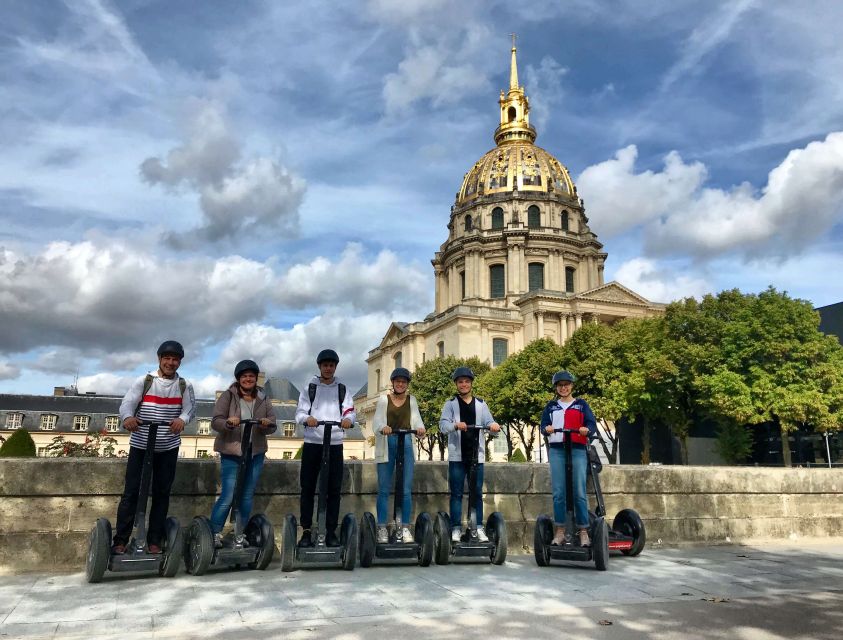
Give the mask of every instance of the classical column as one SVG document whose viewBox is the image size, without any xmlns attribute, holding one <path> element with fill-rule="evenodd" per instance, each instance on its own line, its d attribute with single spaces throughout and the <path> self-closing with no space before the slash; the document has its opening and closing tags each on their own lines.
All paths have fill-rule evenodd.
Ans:
<svg viewBox="0 0 843 640">
<path fill-rule="evenodd" d="M 481 252 L 478 250 L 473 253 L 472 268 L 472 272 L 466 276 L 470 277 L 473 287 L 472 296 L 477 297 L 482 297 L 481 278 L 481 271 L 483 267 L 482 263 Z"/>
<path fill-rule="evenodd" d="M 567 341 L 568 337 L 568 332 L 567 321 L 568 317 L 567 314 L 561 313 L 559 315 L 559 340 L 560 344 L 564 345 Z"/>
<path fill-rule="evenodd" d="M 574 316 L 571 314 L 566 315 L 567 332 L 568 338 L 572 335 L 576 329 Z"/>
<path fill-rule="evenodd" d="M 544 311 L 537 311 L 535 313 L 537 325 L 537 339 L 544 338 Z"/>
<path fill-rule="evenodd" d="M 599 314 L 595 313 L 594 313 L 590 315 L 590 322 L 593 324 L 599 324 Z"/>
<path fill-rule="evenodd" d="M 582 322 L 583 314 L 578 312 L 575 316 L 575 325 L 576 329 L 578 329 L 582 326 Z"/>
</svg>

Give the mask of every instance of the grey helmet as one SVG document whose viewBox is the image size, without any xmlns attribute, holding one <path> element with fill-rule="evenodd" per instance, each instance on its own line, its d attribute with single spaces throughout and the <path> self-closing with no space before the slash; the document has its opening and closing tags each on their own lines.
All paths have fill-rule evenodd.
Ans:
<svg viewBox="0 0 843 640">
<path fill-rule="evenodd" d="M 560 382 L 569 382 L 574 383 L 576 379 L 574 375 L 567 371 L 563 370 L 558 372 L 554 374 L 552 381 L 552 386 L 554 387 Z"/>
<path fill-rule="evenodd" d="M 247 359 L 241 361 L 236 364 L 234 371 L 234 376 L 236 380 L 239 380 L 240 376 L 244 373 L 248 371 L 253 371 L 257 377 L 260 371 L 259 367 L 255 361 Z"/>
<path fill-rule="evenodd" d="M 164 355 L 175 355 L 180 358 L 184 358 L 184 350 L 181 344 L 174 340 L 165 340 L 159 347 L 156 354 L 160 357 Z"/>
<path fill-rule="evenodd" d="M 323 362 L 332 361 L 337 364 L 339 363 L 339 357 L 336 351 L 332 349 L 325 349 L 320 351 L 316 360 L 318 366 Z"/>
<path fill-rule="evenodd" d="M 451 377 L 454 382 L 461 377 L 467 377 L 473 381 L 476 377 L 470 367 L 459 367 L 454 370 Z"/>
<path fill-rule="evenodd" d="M 390 375 L 390 381 L 393 381 L 397 378 L 405 378 L 409 384 L 411 379 L 411 375 L 408 369 L 403 367 L 399 367 L 394 369 Z"/>
</svg>

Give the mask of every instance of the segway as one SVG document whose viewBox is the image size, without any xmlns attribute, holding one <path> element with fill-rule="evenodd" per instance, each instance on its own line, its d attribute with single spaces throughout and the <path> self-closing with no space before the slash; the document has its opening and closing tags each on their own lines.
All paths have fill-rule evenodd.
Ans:
<svg viewBox="0 0 843 640">
<path fill-rule="evenodd" d="M 644 524 L 637 512 L 632 509 L 623 509 L 616 515 L 611 528 L 607 525 L 605 507 L 599 480 L 602 464 L 593 445 L 588 446 L 588 472 L 591 479 L 596 501 L 595 512 L 589 512 L 591 547 L 581 547 L 576 537 L 570 535 L 574 527 L 574 512 L 572 450 L 572 438 L 566 435 L 564 442 L 566 461 L 566 537 L 562 545 L 553 545 L 553 518 L 545 514 L 538 516 L 534 531 L 534 554 L 538 566 L 549 566 L 551 560 L 562 560 L 588 562 L 593 561 L 597 570 L 604 571 L 608 568 L 610 550 L 621 551 L 624 555 L 635 556 L 641 553 L 645 544 L 646 537 Z M 554 429 L 554 433 L 571 433 L 579 430 Z"/>
<path fill-rule="evenodd" d="M 481 542 L 477 535 L 477 505 L 479 498 L 476 489 L 476 479 L 479 451 L 479 441 L 483 434 L 479 433 L 474 445 L 467 476 L 467 481 L 469 486 L 468 497 L 469 528 L 462 536 L 459 543 L 451 542 L 451 529 L 449 513 L 442 511 L 438 512 L 434 527 L 435 548 L 434 552 L 436 563 L 442 565 L 450 564 L 452 557 L 487 558 L 494 564 L 499 565 L 504 563 L 507 555 L 507 533 L 505 520 L 500 512 L 493 512 L 488 518 L 486 524 L 487 542 Z M 479 431 L 487 431 L 490 427 L 479 425 L 468 425 L 466 429 L 475 429 Z"/>
<path fill-rule="evenodd" d="M 187 532 L 185 550 L 185 565 L 188 573 L 198 576 L 204 574 L 209 567 L 235 566 L 237 568 L 244 565 L 251 569 L 265 570 L 271 562 L 275 547 L 274 528 L 264 513 L 251 516 L 245 527 L 239 509 L 244 483 L 252 465 L 252 432 L 259 424 L 259 420 L 244 420 L 239 423 L 242 427 L 241 444 L 241 453 L 230 511 L 230 522 L 234 523 L 233 536 L 224 538 L 222 548 L 215 548 L 213 531 L 210 521 L 206 516 L 195 516 Z"/>
<path fill-rule="evenodd" d="M 404 542 L 402 538 L 402 530 L 406 522 L 404 518 L 410 514 L 403 514 L 405 437 L 414 431 L 407 429 L 396 429 L 392 432 L 398 435 L 394 474 L 395 479 L 393 517 L 394 525 L 387 543 L 377 543 L 376 532 L 377 528 L 375 516 L 369 512 L 365 512 L 360 522 L 360 566 L 366 568 L 371 567 L 375 558 L 387 560 L 412 559 L 423 567 L 429 566 L 433 560 L 434 545 L 433 521 L 427 512 L 421 513 L 416 517 L 413 542 Z"/>
<path fill-rule="evenodd" d="M 326 521 L 330 444 L 333 428 L 341 428 L 341 421 L 319 421 L 316 426 L 323 425 L 324 430 L 322 456 L 319 475 L 319 491 L 317 517 L 316 538 L 312 547 L 300 547 L 296 545 L 297 523 L 294 514 L 287 514 L 284 519 L 282 534 L 281 565 L 283 571 L 291 571 L 298 567 L 313 566 L 339 565 L 346 570 L 353 570 L 357 559 L 358 529 L 354 514 L 347 513 L 341 523 L 339 547 L 329 547 L 326 543 L 327 528 Z"/>
<path fill-rule="evenodd" d="M 98 518 L 90 533 L 86 567 L 87 582 L 96 583 L 101 581 L 106 570 L 114 572 L 145 571 L 158 571 L 159 575 L 166 577 L 174 577 L 177 573 L 182 560 L 183 548 L 183 536 L 179 522 L 175 517 L 167 517 L 165 524 L 165 538 L 162 542 L 162 554 L 150 554 L 147 549 L 147 535 L 146 512 L 152 475 L 153 456 L 158 428 L 169 428 L 171 424 L 164 422 L 139 421 L 139 424 L 148 426 L 147 444 L 144 456 L 134 524 L 135 533 L 123 554 L 111 554 L 112 530 L 110 521 L 106 518 Z"/>
</svg>

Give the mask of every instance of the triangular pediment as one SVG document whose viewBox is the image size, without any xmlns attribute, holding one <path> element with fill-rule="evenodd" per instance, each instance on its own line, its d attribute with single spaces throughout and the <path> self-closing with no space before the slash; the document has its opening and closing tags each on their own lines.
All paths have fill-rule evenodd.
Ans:
<svg viewBox="0 0 843 640">
<path fill-rule="evenodd" d="M 627 288 L 614 280 L 601 286 L 591 290 L 582 292 L 571 297 L 575 300 L 585 300 L 615 302 L 630 304 L 651 306 L 653 303 L 642 296 Z"/>
<path fill-rule="evenodd" d="M 401 322 L 392 322 L 389 328 L 385 334 L 379 346 L 382 347 L 388 346 L 401 338 L 407 333 L 406 328 L 409 323 Z"/>
</svg>

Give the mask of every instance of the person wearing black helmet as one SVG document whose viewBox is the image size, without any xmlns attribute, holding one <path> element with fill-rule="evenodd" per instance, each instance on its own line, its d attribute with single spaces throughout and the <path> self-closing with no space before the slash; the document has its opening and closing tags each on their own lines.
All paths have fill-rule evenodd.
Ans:
<svg viewBox="0 0 843 640">
<path fill-rule="evenodd" d="M 160 345 L 157 351 L 159 364 L 158 369 L 136 379 L 122 400 L 119 412 L 123 427 L 131 433 L 124 489 L 118 508 L 112 551 L 116 554 L 124 554 L 133 526 L 145 450 L 147 445 L 148 427 L 139 423 L 146 420 L 170 422 L 170 431 L 157 434 L 153 459 L 152 496 L 147 537 L 147 548 L 150 553 L 160 553 L 165 531 L 165 525 L 180 443 L 180 433 L 195 414 L 195 397 L 192 385 L 176 373 L 185 354 L 182 345 L 173 340 L 167 340 Z"/>
<path fill-rule="evenodd" d="M 257 420 L 260 424 L 251 433 L 252 459 L 238 502 L 238 508 L 244 523 L 249 520 L 256 486 L 259 479 L 268 447 L 267 435 L 277 430 L 276 416 L 271 402 L 257 382 L 260 369 L 254 360 L 242 360 L 234 367 L 235 382 L 230 385 L 229 389 L 221 394 L 215 403 L 212 426 L 217 433 L 213 449 L 220 454 L 221 476 L 221 493 L 213 507 L 210 519 L 216 547 L 222 547 L 222 531 L 231 506 L 240 462 L 242 433 L 241 420 Z"/>
<path fill-rule="evenodd" d="M 559 545 L 564 543 L 566 535 L 565 527 L 567 510 L 566 495 L 566 467 L 564 439 L 569 433 L 554 433 L 555 429 L 570 429 L 573 478 L 574 517 L 581 547 L 590 546 L 588 531 L 589 520 L 586 484 L 588 465 L 587 449 L 589 440 L 596 432 L 596 419 L 586 400 L 573 397 L 574 375 L 567 371 L 559 371 L 552 377 L 552 385 L 557 397 L 546 405 L 540 421 L 540 430 L 547 434 L 548 448 L 548 459 L 550 470 L 554 512 L 555 532 L 552 544 Z"/>
<path fill-rule="evenodd" d="M 399 437 L 392 432 L 396 429 L 411 429 L 419 437 L 424 435 L 425 429 L 416 398 L 407 392 L 412 375 L 406 368 L 398 367 L 389 375 L 393 386 L 392 392 L 380 396 L 376 404 L 372 425 L 375 437 L 375 460 L 377 464 L 378 489 L 377 508 L 377 543 L 382 544 L 388 542 L 387 520 L 389 516 L 388 507 L 389 496 L 393 486 L 393 475 L 395 471 Z M 402 523 L 401 540 L 408 543 L 413 542 L 415 538 L 406 523 L 412 522 L 412 486 L 415 452 L 415 448 L 410 437 L 404 437 L 404 457 Z"/>
<path fill-rule="evenodd" d="M 316 360 L 320 373 L 313 377 L 305 389 L 301 391 L 296 412 L 296 423 L 305 427 L 300 472 L 301 495 L 300 499 L 302 535 L 298 545 L 305 547 L 313 545 L 311 533 L 315 494 L 322 456 L 324 425 L 318 425 L 319 421 L 341 421 L 341 429 L 333 429 L 330 438 L 328 486 L 326 518 L 326 545 L 331 546 L 340 546 L 336 532 L 339 516 L 340 500 L 343 472 L 343 445 L 344 431 L 352 428 L 356 415 L 351 395 L 346 393 L 346 387 L 334 376 L 340 359 L 333 349 L 324 349 L 318 355 Z"/>
<path fill-rule="evenodd" d="M 449 479 L 450 497 L 450 513 L 453 542 L 459 542 L 462 534 L 462 501 L 469 463 L 476 443 L 478 450 L 478 462 L 476 474 L 476 487 L 478 502 L 476 510 L 477 522 L 477 536 L 479 541 L 488 543 L 488 538 L 482 525 L 483 518 L 482 490 L 483 484 L 485 452 L 485 439 L 477 429 L 468 430 L 469 425 L 488 426 L 492 432 L 500 432 L 500 427 L 495 421 L 486 403 L 481 399 L 473 396 L 473 388 L 474 372 L 468 367 L 459 367 L 452 373 L 452 379 L 456 385 L 457 393 L 454 397 L 447 400 L 443 407 L 440 422 L 440 431 L 448 436 Z"/>
</svg>

